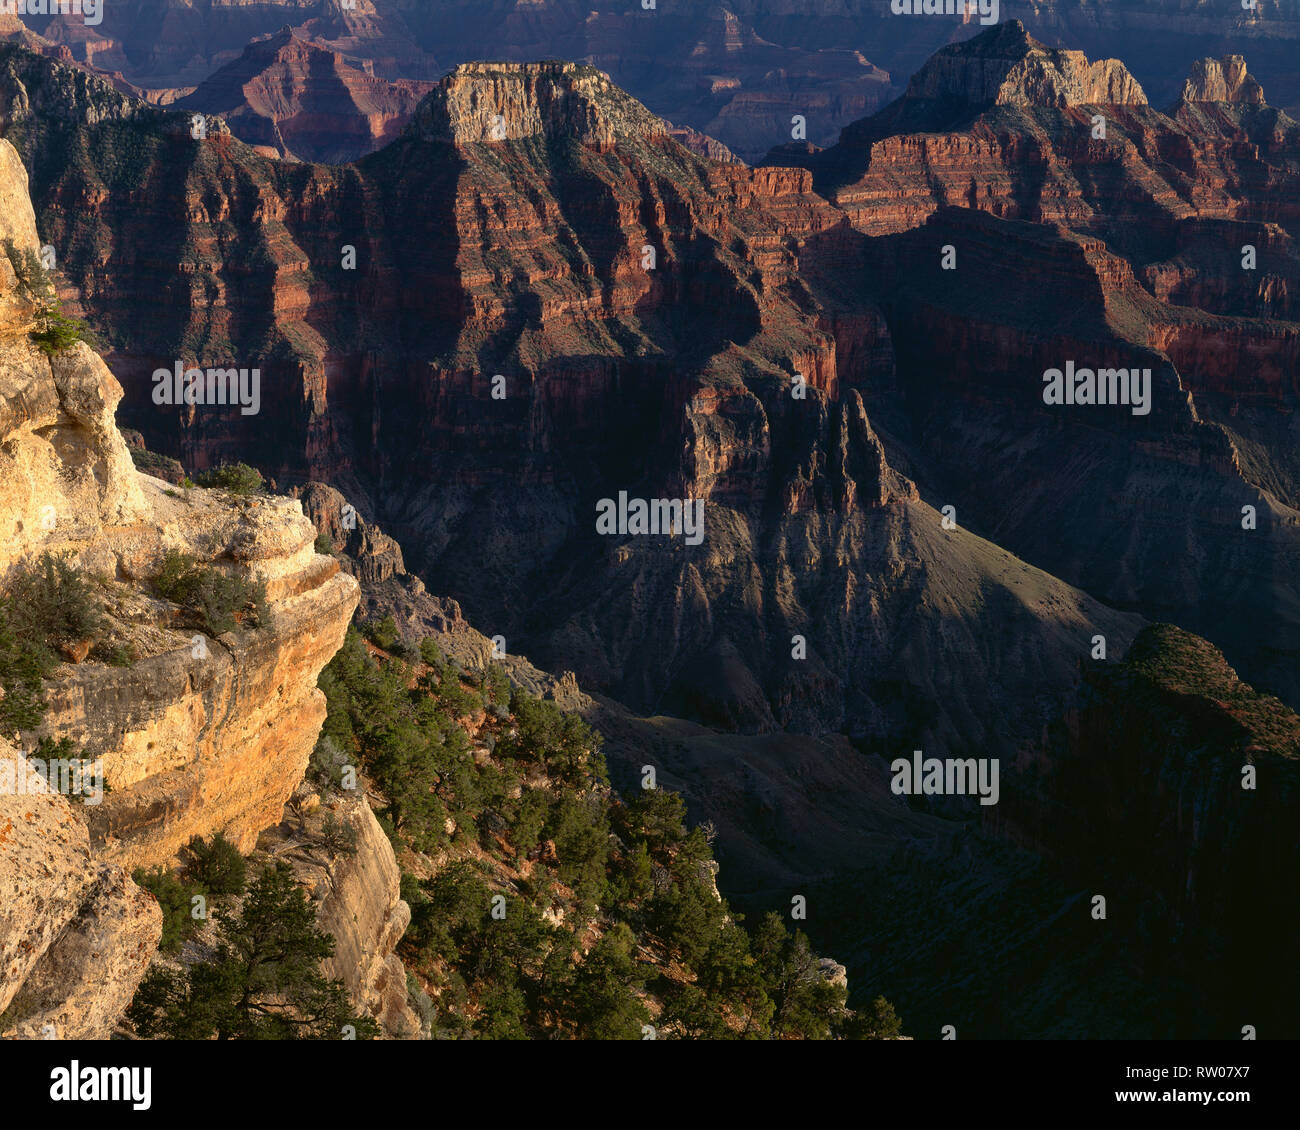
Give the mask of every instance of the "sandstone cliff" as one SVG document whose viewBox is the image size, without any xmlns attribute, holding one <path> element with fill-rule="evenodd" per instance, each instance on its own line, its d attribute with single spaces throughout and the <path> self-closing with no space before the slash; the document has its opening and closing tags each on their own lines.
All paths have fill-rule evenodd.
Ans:
<svg viewBox="0 0 1300 1130">
<path fill-rule="evenodd" d="M 635 133 L 647 138 L 666 137 L 669 127 L 593 68 L 564 62 L 532 64 L 467 63 L 459 66 L 439 84 L 438 96 L 424 100 L 412 123 L 411 133 L 422 140 L 450 142 L 459 145 L 486 142 L 516 141 L 534 136 L 551 140 L 571 139 L 603 149 L 611 148 L 617 136 Z"/>
<path fill-rule="evenodd" d="M 100 358 L 81 341 L 47 355 L 29 337 L 39 305 L 29 280 L 18 276 L 15 263 L 27 269 L 39 246 L 24 171 L 12 145 L 0 142 L 0 234 L 14 250 L 0 259 L 0 579 L 43 552 L 69 556 L 99 581 L 110 631 L 130 661 L 116 665 L 92 660 L 61 666 L 45 686 L 48 709 L 38 732 L 21 735 L 24 750 L 41 737 L 70 740 L 77 756 L 101 766 L 107 791 L 100 804 L 70 805 L 65 797 L 20 788 L 0 799 L 0 883 L 6 890 L 2 930 L 4 1030 L 20 1036 L 40 1036 L 48 1023 L 61 1036 L 107 1037 L 157 945 L 160 917 L 156 903 L 125 876 L 130 867 L 169 862 L 190 836 L 223 832 L 245 851 L 278 816 L 303 773 L 326 709 L 315 678 L 337 649 L 357 602 L 357 583 L 314 551 L 315 529 L 294 501 L 269 498 L 238 499 L 219 491 L 178 491 L 137 472 L 112 416 L 123 392 Z M 265 583 L 270 622 L 211 638 L 186 627 L 150 587 L 164 555 L 174 549 L 230 574 L 257 576 Z"/>
<path fill-rule="evenodd" d="M 388 1038 L 413 1039 L 421 1036 L 421 1023 L 408 1002 L 406 969 L 395 951 L 410 921 L 411 913 L 399 890 L 401 874 L 392 845 L 372 811 L 365 795 L 331 794 L 301 821 L 287 821 L 263 838 L 259 847 L 274 859 L 290 862 L 300 883 L 317 906 L 317 926 L 335 939 L 334 955 L 321 966 L 326 976 L 343 982 L 354 1005 L 374 1018 Z M 333 820 L 347 844 L 346 851 L 324 847 L 316 833 L 323 819 Z M 308 794 L 314 806 L 319 803 L 316 794 Z"/>
<path fill-rule="evenodd" d="M 1229 55 L 1219 59 L 1208 58 L 1196 61 L 1182 91 L 1181 100 L 1187 102 L 1223 102 L 1262 105 L 1265 100 L 1262 86 L 1248 73 L 1244 57 L 1240 55 Z"/>
<path fill-rule="evenodd" d="M 0 1037 L 31 1039 L 107 1039 L 149 965 L 161 934 L 162 916 L 156 901 L 136 886 L 121 867 L 102 862 L 92 850 L 82 814 L 85 808 L 52 791 L 14 747 L 0 738 L 0 767 L 16 790 L 0 792 Z"/>
</svg>

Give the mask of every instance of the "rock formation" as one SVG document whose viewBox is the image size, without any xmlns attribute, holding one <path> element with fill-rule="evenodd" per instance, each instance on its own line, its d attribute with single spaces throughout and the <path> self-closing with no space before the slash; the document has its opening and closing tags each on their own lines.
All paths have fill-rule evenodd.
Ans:
<svg viewBox="0 0 1300 1130">
<path fill-rule="evenodd" d="M 30 1039 L 108 1039 L 155 953 L 163 922 L 157 902 L 136 886 L 121 867 L 100 861 L 90 847 L 82 806 L 53 791 L 12 745 L 0 738 L 0 768 L 7 785 L 0 793 L 0 1036 Z"/>
<path fill-rule="evenodd" d="M 358 158 L 398 136 L 431 83 L 384 80 L 348 63 L 344 56 L 303 41 L 287 27 L 268 39 L 252 42 L 238 59 L 219 69 L 191 93 L 170 103 L 174 109 L 222 116 L 239 139 L 280 156 L 333 164 Z"/>
<path fill-rule="evenodd" d="M 420 1022 L 408 1003 L 406 971 L 395 951 L 410 921 L 410 910 L 399 894 L 400 872 L 392 846 L 363 795 L 329 800 L 316 818 L 332 818 L 351 844 L 345 851 L 332 850 L 285 830 L 265 838 L 262 845 L 272 858 L 287 860 L 317 908 L 317 926 L 335 939 L 334 955 L 322 964 L 325 975 L 344 983 L 353 1002 L 376 1020 L 387 1037 L 408 1039 L 420 1036 Z"/>
<path fill-rule="evenodd" d="M 1090 63 L 1081 51 L 1050 49 L 1032 38 L 1021 21 L 1011 20 L 975 38 L 939 51 L 909 82 L 905 97 L 982 107 L 996 105 L 1063 108 L 1081 105 L 1147 104 L 1144 91 L 1120 61 L 1112 59 Z"/>
<path fill-rule="evenodd" d="M 156 902 L 127 879 L 127 868 L 170 862 L 190 836 L 223 833 L 247 852 L 262 829 L 274 824 L 302 775 L 326 710 L 316 677 L 337 649 L 357 602 L 357 583 L 314 550 L 316 531 L 295 501 L 270 498 L 237 499 L 219 491 L 177 491 L 137 471 L 112 417 L 123 390 L 94 351 L 78 341 L 48 357 L 29 336 L 38 307 L 26 272 L 39 247 L 24 169 L 11 145 L 0 141 L 0 235 L 12 251 L 0 260 L 0 508 L 4 515 L 0 578 L 43 552 L 69 556 L 102 581 L 115 631 L 127 633 L 134 660 L 125 666 L 92 661 L 61 665 L 44 689 L 48 707 L 39 730 L 22 736 L 28 753 L 39 737 L 70 740 L 78 758 L 101 767 L 106 789 L 99 803 L 76 804 L 29 786 L 27 763 L 4 742 L 13 787 L 0 796 L 0 884 L 5 892 L 0 934 L 2 1030 L 21 1036 L 98 1037 L 109 1035 L 157 946 L 161 920 Z M 151 593 L 151 581 L 167 551 L 180 551 L 216 568 L 263 579 L 272 623 L 211 638 L 179 627 Z"/>
<path fill-rule="evenodd" d="M 1265 101 L 1262 87 L 1247 71 L 1245 59 L 1240 55 L 1229 55 L 1219 59 L 1202 59 L 1193 64 L 1192 71 L 1183 89 L 1181 101 L 1196 103 L 1241 103 L 1253 105 L 1263 105 Z"/>
</svg>

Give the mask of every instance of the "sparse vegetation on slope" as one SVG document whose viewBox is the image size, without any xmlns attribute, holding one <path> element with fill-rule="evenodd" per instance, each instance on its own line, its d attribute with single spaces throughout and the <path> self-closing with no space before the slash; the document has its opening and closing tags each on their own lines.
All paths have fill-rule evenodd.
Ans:
<svg viewBox="0 0 1300 1130">
<path fill-rule="evenodd" d="M 464 672 L 426 639 L 415 663 L 399 659 L 389 624 L 355 630 L 320 679 L 330 707 L 313 771 L 322 785 L 339 781 L 340 762 L 354 762 L 384 798 L 379 814 L 404 865 L 403 896 L 412 906 L 412 922 L 400 950 L 420 995 L 428 993 L 433 1033 L 439 1038 L 868 1038 L 898 1035 L 898 1020 L 883 1000 L 867 1016 L 845 1009 L 846 988 L 828 978 L 805 938 L 772 913 L 751 933 L 716 892 L 710 835 L 702 828 L 688 829 L 680 796 L 654 788 L 622 800 L 610 790 L 598 735 L 578 717 L 509 686 L 503 671 Z"/>
<path fill-rule="evenodd" d="M 371 1018 L 354 1013 L 342 984 L 322 976 L 318 964 L 333 953 L 334 939 L 317 928 L 314 908 L 284 862 L 274 862 L 263 869 L 241 901 L 214 908 L 219 938 L 210 959 L 175 968 L 157 964 L 146 976 L 125 1016 L 140 1037 L 179 1039 L 311 1039 L 374 1038 L 378 1027 Z"/>
<path fill-rule="evenodd" d="M 228 575 L 215 568 L 198 565 L 194 559 L 176 550 L 168 550 L 154 584 L 158 594 L 196 614 L 205 630 L 215 636 L 234 630 L 238 623 L 261 627 L 267 619 L 266 592 L 265 583 L 259 579 Z"/>
</svg>

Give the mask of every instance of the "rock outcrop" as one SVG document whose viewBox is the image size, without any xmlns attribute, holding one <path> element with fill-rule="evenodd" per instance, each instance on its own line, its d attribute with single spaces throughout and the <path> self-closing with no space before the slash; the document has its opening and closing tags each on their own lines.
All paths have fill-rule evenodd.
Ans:
<svg viewBox="0 0 1300 1130">
<path fill-rule="evenodd" d="M 614 85 L 607 76 L 591 67 L 565 62 L 531 64 L 466 63 L 457 67 L 440 83 L 436 93 L 422 103 L 411 124 L 411 133 L 420 140 L 465 145 L 487 142 L 517 141 L 534 137 L 549 140 L 572 140 L 607 152 L 618 137 L 633 134 L 649 139 L 667 136 L 668 125 Z"/>
<path fill-rule="evenodd" d="M 1229 55 L 1219 59 L 1206 58 L 1195 62 L 1181 94 L 1181 101 L 1192 103 L 1213 103 L 1224 102 L 1238 104 L 1261 105 L 1265 103 L 1263 88 L 1247 71 L 1245 58 L 1240 55 Z"/>
<path fill-rule="evenodd" d="M 333 850 L 306 838 L 272 836 L 264 843 L 273 857 L 287 860 L 317 908 L 317 925 L 335 939 L 334 955 L 323 963 L 324 975 L 343 982 L 355 1006 L 372 1016 L 389 1038 L 410 1039 L 420 1037 L 420 1021 L 408 1002 L 406 971 L 395 950 L 411 919 L 410 907 L 400 897 L 401 874 L 393 849 L 364 796 L 329 799 L 313 819 L 331 818 L 347 847 Z"/>
<path fill-rule="evenodd" d="M 984 107 L 993 105 L 1063 108 L 1081 105 L 1148 104 L 1142 88 L 1119 60 L 1111 59 L 1089 62 L 1082 52 L 1048 48 L 1031 37 L 1021 20 L 1011 20 L 969 41 L 940 50 L 909 82 L 905 97 Z"/>
<path fill-rule="evenodd" d="M 161 935 L 162 915 L 157 902 L 134 884 L 121 867 L 100 861 L 91 849 L 83 814 L 85 807 L 52 790 L 18 750 L 0 738 L 0 920 L 0 1038 L 47 1039 L 107 1039 L 149 965 Z"/>
<path fill-rule="evenodd" d="M 21 736 L 28 752 L 41 737 L 69 741 L 77 759 L 101 770 L 105 788 L 97 803 L 80 804 L 30 788 L 22 756 L 0 800 L 0 884 L 5 889 L 0 935 L 3 975 L 0 1030 L 17 1036 L 107 1037 L 128 1002 L 157 945 L 162 919 L 156 902 L 126 877 L 129 867 L 168 863 L 191 836 L 223 832 L 244 851 L 275 821 L 300 780 L 326 711 L 316 676 L 338 648 L 358 599 L 358 583 L 314 550 L 316 531 L 295 501 L 262 497 L 240 499 L 219 491 L 178 491 L 137 471 L 113 416 L 123 391 L 99 357 L 82 341 L 57 346 L 47 355 L 29 335 L 48 296 L 39 277 L 39 246 L 25 172 L 12 145 L 0 142 L 0 334 L 0 583 L 16 566 L 45 553 L 68 557 L 99 582 L 114 631 L 125 634 L 124 662 L 88 661 L 61 665 L 45 686 L 46 712 L 38 730 Z M 261 579 L 269 621 L 210 637 L 176 621 L 176 611 L 152 595 L 152 582 L 169 550 L 230 574 Z"/>
</svg>

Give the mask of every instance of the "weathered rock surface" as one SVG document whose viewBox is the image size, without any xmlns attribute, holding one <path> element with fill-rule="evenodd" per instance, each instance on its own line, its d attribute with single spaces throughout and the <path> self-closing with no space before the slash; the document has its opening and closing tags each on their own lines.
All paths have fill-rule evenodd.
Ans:
<svg viewBox="0 0 1300 1130">
<path fill-rule="evenodd" d="M 363 796 L 330 800 L 315 819 L 330 816 L 355 840 L 355 850 L 333 851 L 309 841 L 271 839 L 270 849 L 273 855 L 290 861 L 298 879 L 317 905 L 317 925 L 335 938 L 335 954 L 322 965 L 327 977 L 343 981 L 355 1006 L 371 1015 L 390 1038 L 409 1039 L 420 1036 L 420 1020 L 409 1005 L 405 969 L 395 950 L 410 921 L 410 907 L 400 898 L 400 871 L 391 844 Z"/>
<path fill-rule="evenodd" d="M 28 336 L 39 304 L 21 254 L 39 248 L 24 170 L 10 143 L 0 141 L 0 233 L 15 246 L 0 268 L 0 576 L 43 552 L 69 555 L 123 600 L 150 608 L 139 628 L 139 653 L 128 667 L 89 661 L 59 667 L 46 687 L 47 710 L 38 732 L 21 736 L 27 750 L 42 736 L 71 740 L 78 758 L 100 764 L 108 790 L 99 803 L 72 807 L 65 797 L 12 788 L 0 795 L 0 883 L 5 890 L 0 928 L 3 1028 L 16 1034 L 107 1038 L 149 963 L 162 927 L 157 902 L 127 879 L 127 867 L 168 863 L 191 836 L 222 832 L 247 851 L 260 831 L 275 822 L 302 775 L 326 710 L 316 677 L 337 649 L 357 602 L 358 583 L 314 551 L 315 529 L 292 499 L 238 499 L 218 491 L 177 492 L 137 471 L 113 418 L 122 390 L 100 358 L 80 341 L 48 357 Z M 273 623 L 212 638 L 172 627 L 168 610 L 148 590 L 166 551 L 177 550 L 231 573 L 262 578 Z"/>
<path fill-rule="evenodd" d="M 162 916 L 156 900 L 134 885 L 121 867 L 101 862 L 92 851 L 83 815 L 88 808 L 48 789 L 44 781 L 13 746 L 0 737 L 0 768 L 7 786 L 0 790 L 0 1038 L 107 1039 L 146 971 L 161 936 Z"/>
<path fill-rule="evenodd" d="M 975 107 L 994 105 L 1064 108 L 1079 105 L 1147 104 L 1145 92 L 1120 61 L 1112 59 L 1089 62 L 1082 52 L 1048 48 L 1031 37 L 1021 21 L 1014 19 L 969 41 L 942 49 L 910 80 L 905 97 L 954 103 Z"/>
<path fill-rule="evenodd" d="M 1203 59 L 1195 62 L 1181 95 L 1183 102 L 1238 103 L 1261 105 L 1265 103 L 1263 88 L 1247 71 L 1245 58 L 1240 55 L 1229 55 L 1219 59 Z"/>
</svg>

